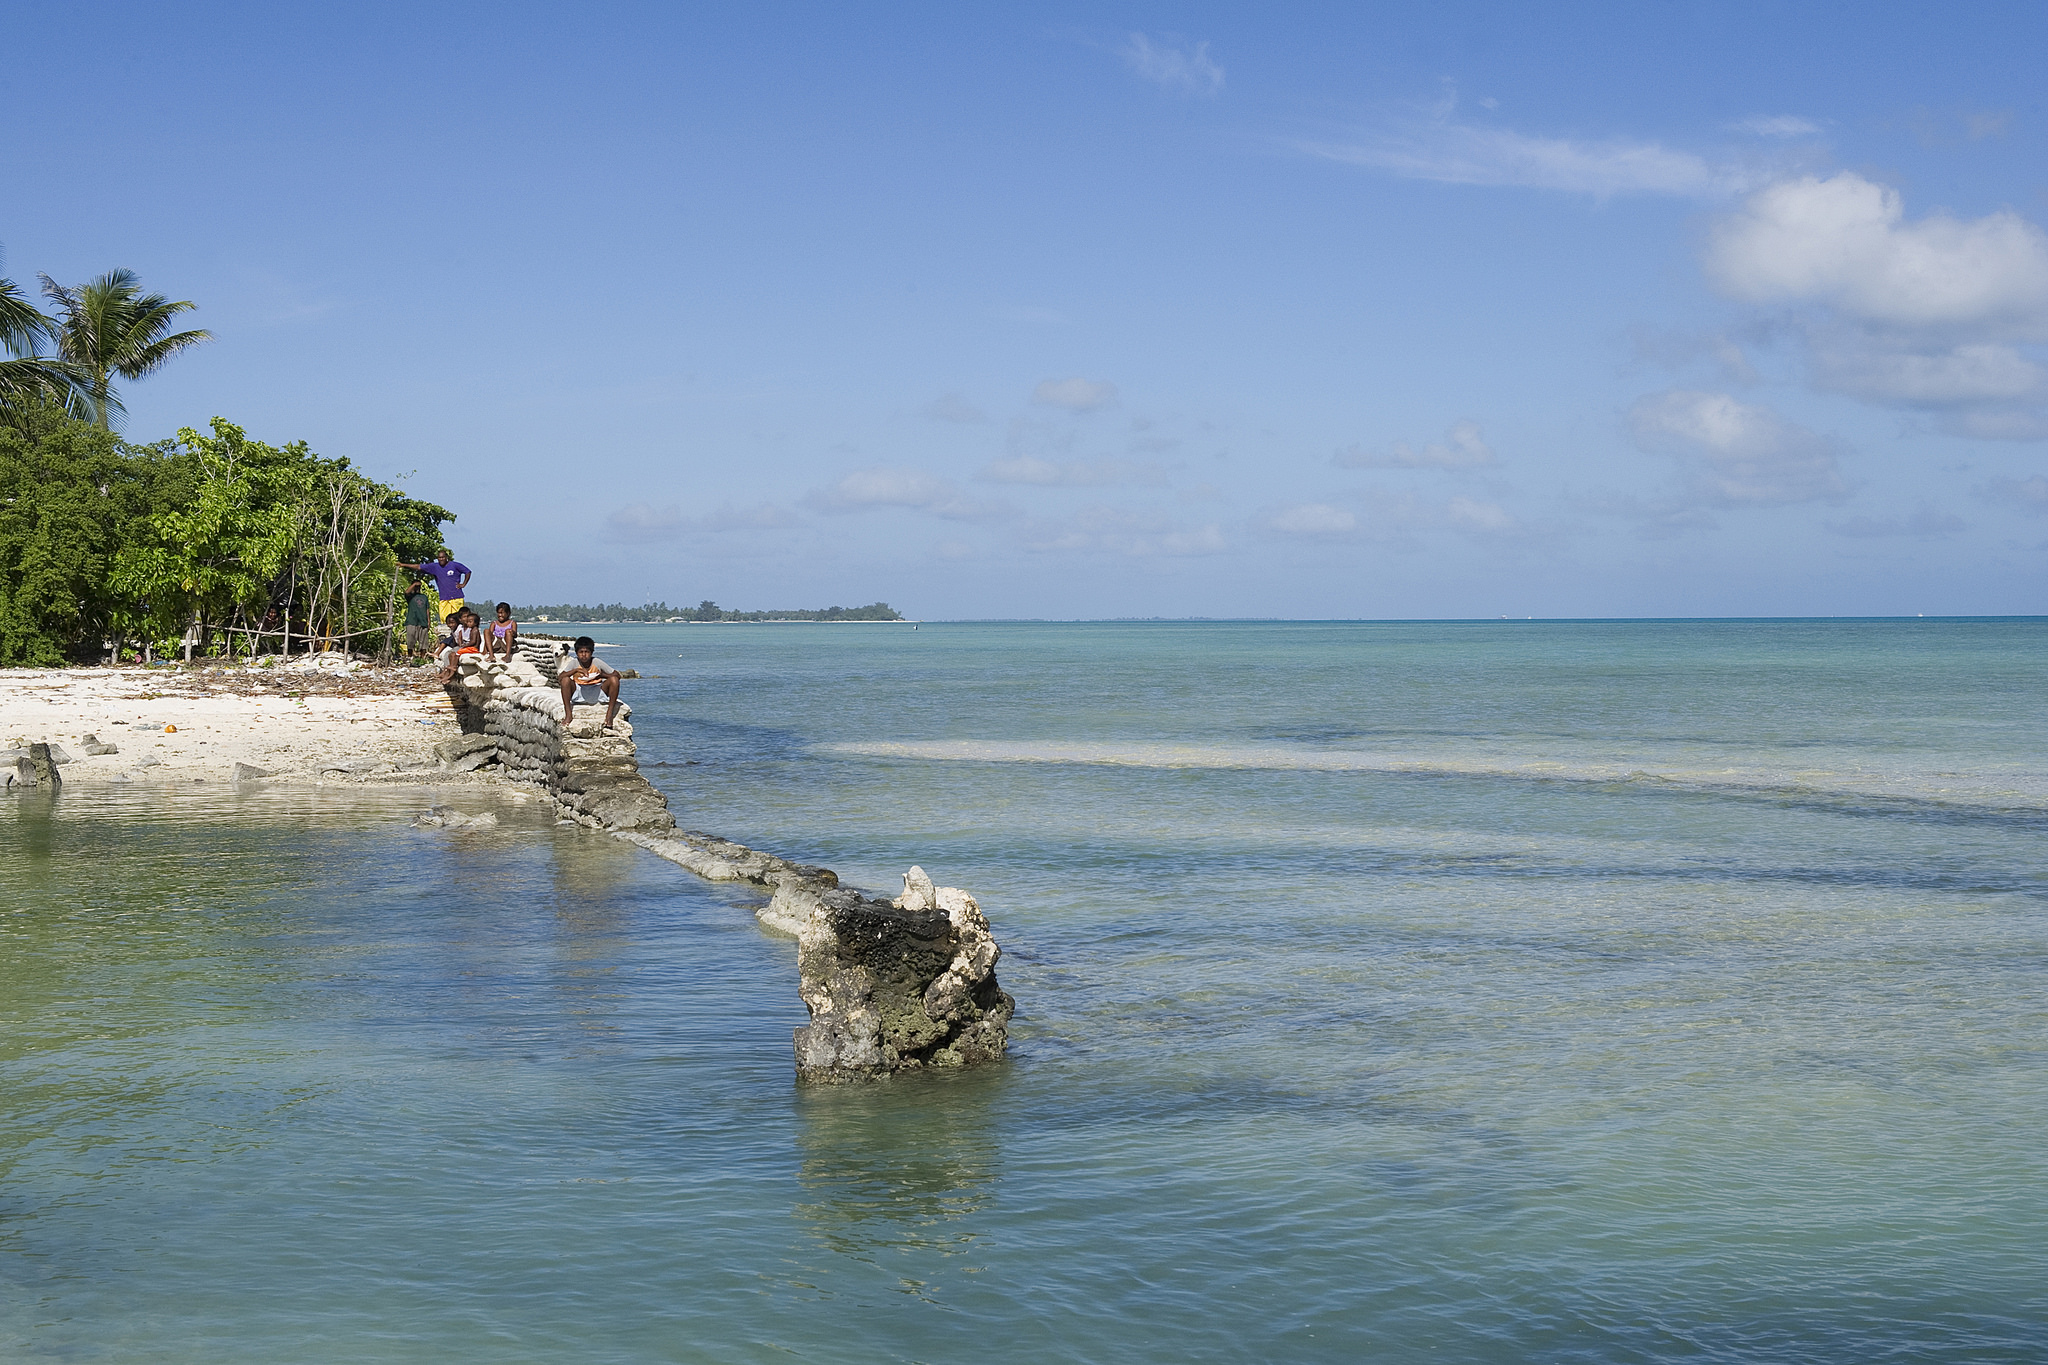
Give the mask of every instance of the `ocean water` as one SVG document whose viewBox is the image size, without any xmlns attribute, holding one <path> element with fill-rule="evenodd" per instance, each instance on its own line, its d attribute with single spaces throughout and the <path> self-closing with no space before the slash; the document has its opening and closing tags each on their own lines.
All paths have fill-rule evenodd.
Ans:
<svg viewBox="0 0 2048 1365">
<path fill-rule="evenodd" d="M 1210 1361 L 2042 1361 L 2048 1342 L 2048 622 L 1977 621 L 601 627 L 605 657 L 651 676 L 629 684 L 644 765 L 683 821 L 889 888 L 912 861 L 978 895 L 1007 951 L 998 972 L 1021 1005 L 1007 1067 L 822 1091 L 793 1085 L 794 947 L 755 926 L 750 897 L 509 801 L 490 834 L 410 829 L 419 793 L 168 789 L 0 802 L 0 1359 L 43 1362 Z"/>
</svg>

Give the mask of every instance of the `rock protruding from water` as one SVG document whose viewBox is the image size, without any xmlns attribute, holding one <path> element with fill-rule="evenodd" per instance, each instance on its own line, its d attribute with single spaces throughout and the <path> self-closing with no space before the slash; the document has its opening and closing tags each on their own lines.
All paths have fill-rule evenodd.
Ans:
<svg viewBox="0 0 2048 1365">
<path fill-rule="evenodd" d="M 38 742 L 28 745 L 27 772 L 34 785 L 48 791 L 55 792 L 61 788 L 62 780 L 58 765 L 64 761 L 60 749 L 49 743 Z"/>
<path fill-rule="evenodd" d="M 800 995 L 811 1012 L 811 1024 L 793 1031 L 797 1072 L 802 1081 L 838 1082 L 933 1067 L 963 1067 L 1002 1060 L 1015 1001 L 1000 988 L 993 968 L 1001 954 L 973 897 L 959 888 L 936 888 L 920 867 L 905 874 L 905 894 L 892 903 L 840 888 L 821 890 L 799 937 Z"/>
</svg>

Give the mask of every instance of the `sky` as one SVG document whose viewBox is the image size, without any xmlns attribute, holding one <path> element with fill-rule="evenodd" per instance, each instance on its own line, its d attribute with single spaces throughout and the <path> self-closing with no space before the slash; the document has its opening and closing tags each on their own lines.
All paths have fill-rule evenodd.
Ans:
<svg viewBox="0 0 2048 1365">
<path fill-rule="evenodd" d="M 130 267 L 217 339 L 124 391 L 130 440 L 153 441 L 222 416 L 263 441 L 300 440 L 460 513 L 449 540 L 485 599 L 809 607 L 885 601 L 921 619 L 1163 617 L 1358 618 L 2042 614 L 2048 601 L 2048 154 L 2040 74 L 2048 7 L 2021 4 L 1227 5 L 77 5 L 0 1 L 0 272 L 26 285 Z"/>
</svg>

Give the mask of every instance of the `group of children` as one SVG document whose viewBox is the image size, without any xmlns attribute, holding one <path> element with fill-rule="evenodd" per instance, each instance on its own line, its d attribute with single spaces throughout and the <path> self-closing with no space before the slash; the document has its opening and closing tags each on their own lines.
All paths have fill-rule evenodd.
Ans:
<svg viewBox="0 0 2048 1365">
<path fill-rule="evenodd" d="M 510 663 L 517 647 L 518 624 L 512 617 L 509 604 L 497 603 L 493 621 L 485 628 L 476 612 L 465 605 L 452 606 L 445 618 L 446 633 L 435 644 L 432 657 L 443 666 L 439 681 L 453 681 L 463 655 L 478 655 L 487 660 L 498 656 Z M 620 708 L 619 673 L 594 655 L 595 642 L 586 635 L 575 640 L 573 656 L 563 659 L 557 672 L 563 695 L 565 721 L 573 720 L 575 704 L 608 703 L 604 725 L 609 731 Z M 426 653 L 424 629 L 414 638 L 410 622 L 407 635 L 417 655 Z M 413 600 L 426 601 L 417 581 L 408 592 L 409 610 Z"/>
<path fill-rule="evenodd" d="M 453 681 L 463 655 L 479 655 L 486 660 L 501 656 L 508 663 L 514 658 L 519 629 L 507 603 L 498 603 L 488 628 L 462 598 L 472 572 L 443 548 L 431 560 L 399 564 L 401 568 L 419 571 L 434 580 L 443 611 L 444 636 L 433 640 L 429 630 L 431 615 L 421 579 L 411 582 L 407 595 L 406 629 L 408 649 L 417 657 L 430 654 L 442 665 L 441 682 Z M 609 731 L 620 708 L 618 672 L 594 656 L 595 642 L 587 636 L 575 640 L 573 656 L 563 659 L 558 670 L 563 699 L 565 723 L 573 718 L 575 704 L 608 703 L 604 725 Z"/>
<path fill-rule="evenodd" d="M 453 679 L 462 655 L 479 654 L 486 659 L 501 657 L 508 662 L 515 656 L 519 624 L 512 618 L 509 605 L 500 602 L 495 609 L 494 619 L 486 629 L 474 610 L 463 604 L 451 609 L 443 620 L 447 632 L 436 641 L 433 657 L 443 668 L 441 681 Z"/>
</svg>

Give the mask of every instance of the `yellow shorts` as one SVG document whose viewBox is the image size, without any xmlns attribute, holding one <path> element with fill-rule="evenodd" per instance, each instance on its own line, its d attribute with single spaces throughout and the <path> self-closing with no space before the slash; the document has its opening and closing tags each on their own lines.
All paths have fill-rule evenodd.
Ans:
<svg viewBox="0 0 2048 1365">
<path fill-rule="evenodd" d="M 460 597 L 452 599 L 440 599 L 437 610 L 441 619 L 445 624 L 447 616 L 452 612 L 463 610 L 466 604 L 465 599 Z"/>
</svg>

